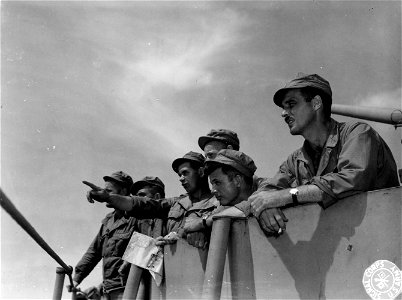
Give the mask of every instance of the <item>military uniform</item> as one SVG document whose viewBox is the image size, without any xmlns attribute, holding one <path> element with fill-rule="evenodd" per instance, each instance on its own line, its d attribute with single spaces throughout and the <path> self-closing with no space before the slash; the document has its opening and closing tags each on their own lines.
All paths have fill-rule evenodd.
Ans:
<svg viewBox="0 0 402 300">
<path fill-rule="evenodd" d="M 78 263 L 75 268 L 75 274 L 73 280 L 79 284 L 87 277 L 101 259 L 103 260 L 102 273 L 103 271 L 103 280 L 102 284 L 103 290 L 103 294 L 102 299 L 118 299 L 122 296 L 128 275 L 128 268 L 126 273 L 122 275 L 119 274 L 119 269 L 123 264 L 124 261 L 121 258 L 124 253 L 132 234 L 136 227 L 136 222 L 135 218 L 130 217 L 120 211 L 115 211 L 106 215 L 102 222 L 100 230 L 86 252 Z M 128 194 L 133 184 L 132 178 L 122 171 L 118 171 L 109 176 L 103 176 L 104 181 L 117 183 L 121 187 L 126 189 Z"/>
<path fill-rule="evenodd" d="M 101 227 L 98 233 L 86 252 L 76 266 L 74 280 L 79 284 L 83 279 L 87 277 L 101 259 L 103 259 L 103 287 L 106 292 L 110 292 L 119 289 L 124 289 L 128 273 L 123 277 L 119 275 L 118 270 L 123 263 L 122 257 L 132 234 L 135 228 L 135 218 L 124 216 L 116 220 L 115 220 L 115 212 L 110 213 L 103 219 Z"/>
</svg>

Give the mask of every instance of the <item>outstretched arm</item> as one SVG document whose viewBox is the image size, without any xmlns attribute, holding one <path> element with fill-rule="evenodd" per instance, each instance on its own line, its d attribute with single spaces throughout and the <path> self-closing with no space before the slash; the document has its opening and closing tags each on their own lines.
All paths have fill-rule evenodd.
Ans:
<svg viewBox="0 0 402 300">
<path fill-rule="evenodd" d="M 130 211 L 132 208 L 132 201 L 130 196 L 124 196 L 116 194 L 109 193 L 104 189 L 97 186 L 87 181 L 83 181 L 84 184 L 88 186 L 92 189 L 87 194 L 87 200 L 92 203 L 95 201 L 100 202 L 105 202 L 110 204 L 115 208 L 126 211 Z"/>
</svg>

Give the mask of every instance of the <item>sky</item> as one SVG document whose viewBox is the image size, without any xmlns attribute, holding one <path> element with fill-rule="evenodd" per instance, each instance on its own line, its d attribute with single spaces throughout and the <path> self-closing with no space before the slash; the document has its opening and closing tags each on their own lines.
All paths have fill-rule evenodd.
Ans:
<svg viewBox="0 0 402 300">
<path fill-rule="evenodd" d="M 272 101 L 273 94 L 299 72 L 320 74 L 330 82 L 333 92 L 333 103 L 379 107 L 401 108 L 401 1 L 221 1 L 102 2 L 82 1 L 1 1 L 1 188 L 41 236 L 68 265 L 74 266 L 84 253 L 100 228 L 100 222 L 110 210 L 100 203 L 89 204 L 84 197 L 88 188 L 80 182 L 86 180 L 103 186 L 102 177 L 121 169 L 137 180 L 147 175 L 158 176 L 165 182 L 167 197 L 185 193 L 171 167 L 172 161 L 190 151 L 201 152 L 196 141 L 211 129 L 226 128 L 238 132 L 241 150 L 253 158 L 258 168 L 256 174 L 265 177 L 272 176 L 290 153 L 301 146 L 303 138 L 291 136 L 280 115 L 281 111 Z M 52 297 L 57 263 L 38 246 L 14 221 L 5 211 L 1 210 L 1 299 L 47 299 Z M 391 148 L 399 168 L 401 168 L 401 130 L 389 125 L 368 122 L 380 133 Z M 84 288 L 101 283 L 100 263 L 89 277 L 80 285 Z M 352 121 L 348 117 L 333 116 L 338 121 Z M 64 290 L 63 297 L 69 299 L 70 295 Z"/>
</svg>

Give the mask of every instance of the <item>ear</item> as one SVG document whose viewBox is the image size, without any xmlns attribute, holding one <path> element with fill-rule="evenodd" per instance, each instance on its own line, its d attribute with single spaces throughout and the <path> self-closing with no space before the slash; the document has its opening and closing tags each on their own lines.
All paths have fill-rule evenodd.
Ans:
<svg viewBox="0 0 402 300">
<path fill-rule="evenodd" d="M 200 177 L 204 177 L 205 173 L 204 171 L 204 167 L 200 167 L 198 170 L 198 175 L 199 173 Z"/>
<path fill-rule="evenodd" d="M 243 181 L 243 177 L 241 175 L 237 174 L 236 176 L 235 174 L 234 180 L 237 187 L 241 187 L 241 185 Z"/>
<path fill-rule="evenodd" d="M 312 106 L 315 111 L 319 110 L 323 105 L 321 97 L 318 95 L 317 95 L 310 101 L 312 102 Z"/>
</svg>

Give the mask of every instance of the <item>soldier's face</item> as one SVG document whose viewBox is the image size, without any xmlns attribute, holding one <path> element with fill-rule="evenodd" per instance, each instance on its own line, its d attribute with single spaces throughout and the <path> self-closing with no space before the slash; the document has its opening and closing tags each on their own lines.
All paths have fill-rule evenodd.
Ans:
<svg viewBox="0 0 402 300">
<path fill-rule="evenodd" d="M 240 192 L 240 187 L 235 183 L 237 183 L 235 179 L 230 179 L 229 176 L 222 172 L 222 168 L 218 168 L 209 175 L 209 179 L 212 187 L 212 192 L 220 203 L 222 205 L 235 205 Z"/>
<path fill-rule="evenodd" d="M 146 187 L 144 187 L 137 191 L 136 196 L 145 197 L 151 198 L 152 199 L 154 198 L 154 194 L 152 192 L 152 188 L 150 187 L 144 186 Z"/>
<path fill-rule="evenodd" d="M 191 194 L 197 191 L 199 187 L 198 186 L 201 176 L 198 169 L 193 169 L 190 163 L 186 162 L 181 164 L 178 168 L 179 181 L 180 181 L 184 189 L 190 194 Z"/>
<path fill-rule="evenodd" d="M 206 144 L 204 148 L 204 154 L 206 158 L 210 159 L 214 159 L 217 155 L 218 152 L 223 149 L 227 149 L 225 148 L 227 147 L 225 143 L 218 141 L 211 141 Z"/>
<path fill-rule="evenodd" d="M 315 112 L 312 105 L 312 102 L 306 102 L 305 98 L 299 89 L 292 89 L 287 92 L 284 97 L 282 103 L 283 110 L 282 112 L 282 116 L 287 124 L 292 135 L 301 135 L 305 134 L 308 129 L 311 128 L 315 120 Z"/>
<path fill-rule="evenodd" d="M 126 189 L 122 189 L 122 187 L 112 181 L 106 181 L 105 184 L 105 190 L 109 193 L 115 194 L 124 195 L 124 191 L 122 191 Z M 106 206 L 108 207 L 112 207 L 111 205 L 107 203 Z"/>
</svg>

